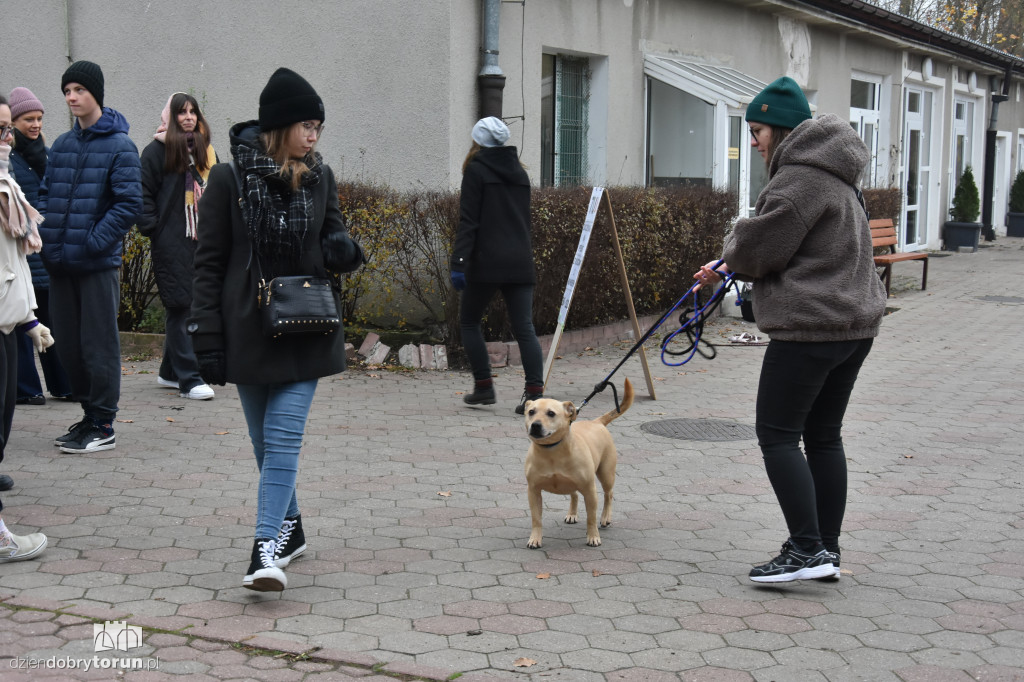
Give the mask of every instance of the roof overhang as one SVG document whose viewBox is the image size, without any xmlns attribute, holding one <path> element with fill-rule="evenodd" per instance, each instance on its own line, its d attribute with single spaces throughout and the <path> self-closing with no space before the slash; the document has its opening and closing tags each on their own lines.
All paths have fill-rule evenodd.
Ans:
<svg viewBox="0 0 1024 682">
<path fill-rule="evenodd" d="M 729 67 L 705 64 L 672 57 L 644 55 L 644 73 L 649 76 L 699 98 L 712 105 L 722 102 L 733 108 L 745 108 L 756 95 L 767 86 L 767 83 Z"/>
</svg>

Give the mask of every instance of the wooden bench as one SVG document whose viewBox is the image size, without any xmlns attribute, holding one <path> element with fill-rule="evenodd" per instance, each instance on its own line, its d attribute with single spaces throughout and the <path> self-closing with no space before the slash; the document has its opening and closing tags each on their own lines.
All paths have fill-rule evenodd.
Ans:
<svg viewBox="0 0 1024 682">
<path fill-rule="evenodd" d="M 910 252 L 896 253 L 896 246 L 898 239 L 894 224 L 891 219 L 874 219 L 869 221 L 873 247 L 889 247 L 890 253 L 874 256 L 874 264 L 885 269 L 879 275 L 884 280 L 887 297 L 890 292 L 892 267 L 893 263 L 914 260 L 923 260 L 922 281 L 921 289 L 926 290 L 928 259 L 928 254 L 923 252 Z"/>
</svg>

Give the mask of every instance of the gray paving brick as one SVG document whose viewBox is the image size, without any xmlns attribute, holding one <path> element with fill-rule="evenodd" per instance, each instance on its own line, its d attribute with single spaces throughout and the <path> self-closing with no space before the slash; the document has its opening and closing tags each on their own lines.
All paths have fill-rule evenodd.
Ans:
<svg viewBox="0 0 1024 682">
<path fill-rule="evenodd" d="M 977 253 L 934 259 L 931 289 L 899 291 L 852 397 L 845 433 L 850 478 L 841 581 L 756 587 L 745 579 L 750 566 L 776 554 L 786 531 L 754 441 L 711 443 L 653 437 L 638 426 L 671 415 L 751 423 L 761 349 L 726 347 L 716 360 L 676 371 L 657 365 L 659 401 L 645 400 L 638 360 L 623 367 L 642 394 L 630 412 L 612 426 L 620 454 L 614 521 L 599 548 L 585 547 L 581 525 L 564 525 L 565 496 L 545 497 L 545 548 L 528 551 L 529 516 L 521 467 L 527 442 L 505 391 L 496 410 L 464 410 L 457 400 L 466 378 L 461 370 L 392 374 L 359 370 L 320 383 L 305 440 L 299 490 L 310 549 L 288 569 L 290 587 L 282 594 L 254 594 L 240 587 L 252 542 L 256 477 L 234 386 L 221 387 L 214 401 L 168 413 L 180 401 L 152 385 L 159 360 L 133 362 L 121 385 L 132 423 L 118 424 L 118 450 L 86 457 L 59 457 L 48 441 L 77 417 L 71 405 L 19 411 L 4 465 L 17 481 L 4 518 L 18 530 L 44 529 L 51 543 L 39 560 L 6 565 L 0 573 L 0 648 L 21 654 L 54 651 L 91 656 L 91 618 L 126 618 L 162 631 L 185 628 L 191 639 L 150 632 L 144 652 L 168 655 L 159 674 L 274 679 L 380 679 L 375 663 L 465 673 L 465 679 L 598 680 L 880 680 L 1013 679 L 1024 655 L 1024 526 L 1018 521 L 1020 444 L 1024 438 L 1024 388 L 1013 370 L 1024 358 L 1021 308 L 978 301 L 992 279 L 1024 291 L 1019 240 L 1000 239 Z M 574 354 L 554 364 L 551 394 L 573 399 L 602 377 L 625 345 Z M 294 661 L 237 651 L 230 642 L 274 640 L 288 647 L 319 647 L 344 663 Z M 726 339 L 740 324 L 730 320 L 710 324 L 707 333 Z M 966 340 L 949 329 L 950 318 L 985 333 Z M 1003 360 L 963 348 L 979 339 Z M 523 380 L 519 368 L 503 371 L 498 383 Z M 729 401 L 694 402 L 701 395 L 729 394 Z M 511 665 L 520 656 L 539 661 L 527 669 Z M 599 395 L 588 418 L 608 405 Z"/>
</svg>

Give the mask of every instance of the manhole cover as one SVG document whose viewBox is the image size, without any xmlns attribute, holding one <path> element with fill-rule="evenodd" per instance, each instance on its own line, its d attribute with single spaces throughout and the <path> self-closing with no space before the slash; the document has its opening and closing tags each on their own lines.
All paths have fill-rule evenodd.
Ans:
<svg viewBox="0 0 1024 682">
<path fill-rule="evenodd" d="M 1024 298 L 1012 296 L 989 295 L 989 296 L 976 297 L 980 300 L 986 302 L 1009 303 L 1024 303 Z"/>
<path fill-rule="evenodd" d="M 687 440 L 718 441 L 728 441 L 752 439 L 756 438 L 755 429 L 751 426 L 730 421 L 709 419 L 692 419 L 678 418 L 644 423 L 641 427 L 643 431 L 659 436 Z"/>
</svg>

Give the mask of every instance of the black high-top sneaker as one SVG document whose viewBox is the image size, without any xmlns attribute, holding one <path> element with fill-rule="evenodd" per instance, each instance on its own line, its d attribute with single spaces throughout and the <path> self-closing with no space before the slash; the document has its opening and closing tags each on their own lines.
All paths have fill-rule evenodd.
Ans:
<svg viewBox="0 0 1024 682">
<path fill-rule="evenodd" d="M 302 526 L 301 516 L 297 516 L 292 519 L 285 518 L 276 541 L 276 548 L 274 556 L 274 563 L 279 568 L 286 568 L 291 561 L 303 553 L 307 547 Z"/>
<path fill-rule="evenodd" d="M 473 392 L 463 396 L 464 403 L 470 405 L 492 405 L 497 401 L 492 379 L 476 380 Z"/>
<path fill-rule="evenodd" d="M 287 579 L 283 571 L 275 565 L 274 558 L 276 543 L 273 539 L 258 538 L 254 542 L 249 569 L 243 579 L 243 586 L 249 589 L 257 591 L 281 591 L 286 587 Z"/>
</svg>

